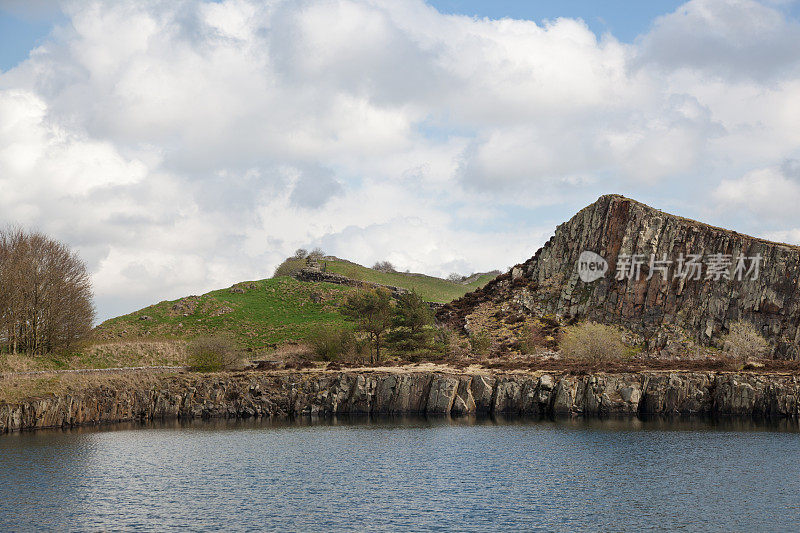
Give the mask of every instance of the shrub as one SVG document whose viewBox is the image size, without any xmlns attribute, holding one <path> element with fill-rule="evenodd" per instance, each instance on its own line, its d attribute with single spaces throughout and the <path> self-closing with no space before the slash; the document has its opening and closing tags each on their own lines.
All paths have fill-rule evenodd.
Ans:
<svg viewBox="0 0 800 533">
<path fill-rule="evenodd" d="M 346 359 L 351 359 L 353 355 L 357 352 L 357 341 L 354 332 L 350 329 L 335 325 L 322 325 L 312 330 L 307 338 L 307 340 L 312 347 L 316 356 L 323 361 L 340 361 Z"/>
<path fill-rule="evenodd" d="M 447 325 L 442 325 L 434 324 L 434 356 L 439 357 L 443 356 L 450 357 L 469 356 L 468 344 L 457 332 Z"/>
<path fill-rule="evenodd" d="M 302 248 L 298 248 L 295 252 L 293 258 L 296 259 L 304 259 L 308 256 L 308 252 L 307 250 Z"/>
<path fill-rule="evenodd" d="M 769 344 L 759 332 L 754 325 L 748 322 L 740 320 L 731 324 L 729 332 L 721 338 L 723 347 L 723 351 L 731 357 L 745 362 L 748 358 L 760 358 L 765 356 L 769 350 Z"/>
<path fill-rule="evenodd" d="M 446 354 L 449 350 L 451 345 L 457 342 L 457 334 L 449 327 L 445 325 L 440 325 L 436 324 L 434 327 L 434 341 L 439 348 Z"/>
<path fill-rule="evenodd" d="M 526 325 L 524 325 L 518 339 L 518 345 L 519 349 L 522 354 L 533 354 L 546 345 L 546 338 L 538 327 Z"/>
<path fill-rule="evenodd" d="M 483 330 L 470 334 L 469 339 L 471 350 L 473 354 L 483 356 L 488 354 L 492 345 L 492 340 L 490 335 L 487 330 Z"/>
<path fill-rule="evenodd" d="M 291 277 L 305 267 L 305 261 L 301 259 L 288 258 L 281 263 L 276 269 L 273 275 L 273 277 L 287 276 Z"/>
<path fill-rule="evenodd" d="M 187 353 L 190 370 L 202 372 L 212 372 L 230 369 L 237 365 L 239 359 L 237 353 L 237 348 L 234 342 L 224 337 L 198 337 L 189 342 L 187 346 Z"/>
<path fill-rule="evenodd" d="M 622 331 L 618 328 L 593 322 L 585 322 L 564 328 L 562 339 L 559 346 L 563 354 L 580 359 L 595 362 L 621 359 L 625 353 L 625 347 L 622 341 Z"/>
</svg>

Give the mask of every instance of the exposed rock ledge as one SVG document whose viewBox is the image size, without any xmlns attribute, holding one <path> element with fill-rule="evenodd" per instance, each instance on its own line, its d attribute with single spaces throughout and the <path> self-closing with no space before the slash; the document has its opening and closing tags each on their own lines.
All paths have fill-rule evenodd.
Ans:
<svg viewBox="0 0 800 533">
<path fill-rule="evenodd" d="M 584 376 L 532 373 L 525 374 L 453 373 L 403 371 L 399 372 L 315 372 L 303 373 L 251 373 L 168 376 L 155 387 L 123 390 L 110 387 L 99 387 L 68 395 L 38 398 L 0 406 L 0 432 L 53 427 L 66 427 L 138 420 L 221 417 L 226 418 L 268 417 L 369 413 L 374 414 L 516 414 L 537 416 L 570 415 L 590 416 L 656 414 L 736 415 L 758 417 L 798 417 L 799 376 L 714 373 L 671 373 L 601 374 Z"/>
</svg>

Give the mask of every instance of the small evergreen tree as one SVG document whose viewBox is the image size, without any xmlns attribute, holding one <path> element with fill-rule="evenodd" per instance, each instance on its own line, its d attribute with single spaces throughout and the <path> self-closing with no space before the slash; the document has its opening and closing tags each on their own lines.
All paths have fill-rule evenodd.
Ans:
<svg viewBox="0 0 800 533">
<path fill-rule="evenodd" d="M 398 298 L 392 322 L 393 329 L 387 336 L 387 342 L 400 351 L 432 350 L 434 337 L 433 324 L 433 314 L 429 306 L 415 291 L 407 293 L 401 294 Z"/>
<path fill-rule="evenodd" d="M 375 348 L 374 362 L 380 362 L 380 349 L 384 334 L 391 326 L 394 312 L 391 292 L 386 289 L 379 288 L 357 292 L 348 296 L 341 307 L 342 314 L 356 323 L 356 328 L 368 335 Z"/>
</svg>

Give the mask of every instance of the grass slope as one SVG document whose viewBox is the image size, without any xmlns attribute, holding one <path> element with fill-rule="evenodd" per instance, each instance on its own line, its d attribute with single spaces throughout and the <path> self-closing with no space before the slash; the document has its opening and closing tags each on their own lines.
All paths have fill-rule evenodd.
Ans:
<svg viewBox="0 0 800 533">
<path fill-rule="evenodd" d="M 110 341 L 118 339 L 168 338 L 187 338 L 211 334 L 228 334 L 243 346 L 256 348 L 304 338 L 315 325 L 329 323 L 344 323 L 344 318 L 336 311 L 345 294 L 355 289 L 326 283 L 304 283 L 291 278 L 281 277 L 270 279 L 236 284 L 232 288 L 213 291 L 203 295 L 186 297 L 177 300 L 160 302 L 133 313 L 108 320 L 96 328 L 96 335 L 99 341 Z"/>
</svg>

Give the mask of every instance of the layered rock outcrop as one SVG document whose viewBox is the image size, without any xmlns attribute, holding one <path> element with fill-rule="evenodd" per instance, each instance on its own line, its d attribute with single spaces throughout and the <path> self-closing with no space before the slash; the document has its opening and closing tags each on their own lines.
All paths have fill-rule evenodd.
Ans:
<svg viewBox="0 0 800 533">
<path fill-rule="evenodd" d="M 602 197 L 556 229 L 555 234 L 531 259 L 495 279 L 483 288 L 445 306 L 436 316 L 441 320 L 469 330 L 477 316 L 499 310 L 539 317 L 549 315 L 561 320 L 584 318 L 622 326 L 637 335 L 648 349 L 665 349 L 676 354 L 693 342 L 703 345 L 715 344 L 735 320 L 745 320 L 753 323 L 770 343 L 773 357 L 785 359 L 800 359 L 800 248 L 766 241 L 668 214 L 622 196 L 609 195 Z M 578 263 L 584 251 L 599 255 L 597 279 L 579 275 Z M 600 274 L 603 260 L 608 270 Z"/>
<path fill-rule="evenodd" d="M 53 427 L 66 427 L 128 421 L 162 419 L 278 417 L 311 415 L 376 414 L 423 414 L 434 415 L 507 414 L 537 416 L 568 415 L 602 416 L 607 415 L 679 414 L 686 415 L 736 415 L 762 417 L 799 417 L 800 378 L 793 376 L 689 372 L 684 373 L 603 374 L 580 376 L 534 373 L 453 373 L 404 371 L 400 372 L 372 372 L 248 373 L 165 377 L 158 384 L 143 388 L 97 387 L 70 394 L 29 399 L 0 406 L 0 432 Z"/>
</svg>

